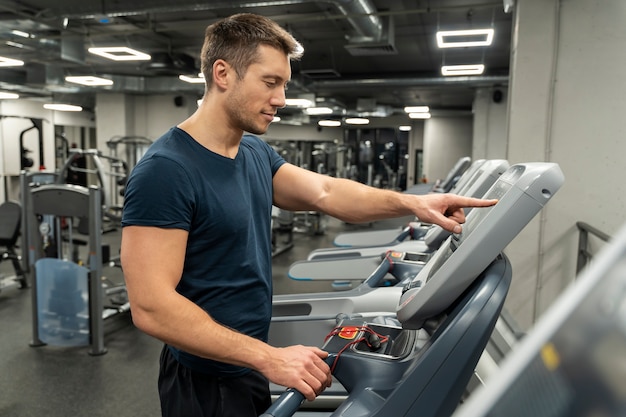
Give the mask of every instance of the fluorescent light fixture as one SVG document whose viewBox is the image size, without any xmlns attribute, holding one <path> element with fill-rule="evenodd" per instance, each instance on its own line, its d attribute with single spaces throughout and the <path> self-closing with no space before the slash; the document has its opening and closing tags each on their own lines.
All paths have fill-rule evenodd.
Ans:
<svg viewBox="0 0 626 417">
<path fill-rule="evenodd" d="M 407 113 L 428 113 L 429 111 L 429 106 L 406 106 L 405 108 L 404 106 L 404 111 Z"/>
<path fill-rule="evenodd" d="M 315 105 L 315 102 L 309 99 L 303 98 L 287 98 L 286 101 L 286 106 L 296 107 L 303 108 L 307 108 L 311 107 Z"/>
<path fill-rule="evenodd" d="M 19 98 L 19 95 L 14 93 L 4 92 L 0 92 L 0 99 L 15 99 Z"/>
<path fill-rule="evenodd" d="M 431 116 L 431 114 L 429 113 L 409 113 L 409 118 L 414 119 L 429 119 Z"/>
<path fill-rule="evenodd" d="M 82 107 L 73 105 L 65 104 L 61 104 L 49 103 L 43 105 L 44 108 L 49 110 L 66 111 L 70 111 L 77 112 L 82 111 Z"/>
<path fill-rule="evenodd" d="M 102 78 L 93 76 L 66 76 L 65 79 L 68 82 L 79 84 L 87 86 L 102 86 L 113 85 L 113 81 L 109 79 Z"/>
<path fill-rule="evenodd" d="M 311 107 L 305 109 L 305 113 L 309 115 L 319 115 L 332 114 L 333 112 L 332 108 L 326 107 Z"/>
<path fill-rule="evenodd" d="M 20 60 L 4 57 L 0 57 L 0 67 L 19 66 L 23 66 L 24 62 Z"/>
<path fill-rule="evenodd" d="M 479 75 L 483 73 L 485 68 L 483 64 L 477 64 L 473 65 L 466 65 L 444 66 L 441 67 L 441 71 L 442 75 L 447 76 L 472 75 Z"/>
<path fill-rule="evenodd" d="M 273 120 L 271 121 L 274 123 L 279 122 L 281 121 L 281 117 L 277 116 L 274 116 Z"/>
<path fill-rule="evenodd" d="M 14 47 L 17 48 L 25 48 L 24 44 L 17 42 L 11 41 L 7 41 L 4 43 L 8 46 Z"/>
<path fill-rule="evenodd" d="M 328 127 L 337 127 L 341 126 L 341 122 L 337 120 L 321 120 L 317 122 L 319 126 Z"/>
<path fill-rule="evenodd" d="M 146 60 L 150 60 L 151 56 L 147 54 L 133 49 L 128 47 L 93 47 L 88 49 L 88 52 L 109 59 L 116 61 L 125 61 Z"/>
<path fill-rule="evenodd" d="M 494 33 L 494 29 L 475 29 L 473 30 L 441 31 L 436 32 L 437 43 L 439 48 L 469 47 L 488 46 L 492 44 Z"/>
<path fill-rule="evenodd" d="M 28 38 L 35 37 L 29 33 L 23 31 L 17 30 L 13 30 L 10 32 L 14 35 L 19 36 L 24 38 Z"/>
<path fill-rule="evenodd" d="M 191 83 L 205 83 L 205 81 L 204 77 L 202 73 L 199 73 L 197 77 L 184 75 L 179 75 L 179 79 L 186 82 Z"/>
<path fill-rule="evenodd" d="M 358 125 L 365 125 L 370 123 L 369 119 L 365 118 L 347 118 L 346 120 L 345 118 L 345 123 L 349 124 Z"/>
<path fill-rule="evenodd" d="M 405 131 L 407 132 L 412 130 L 412 127 L 408 125 L 403 125 L 398 127 L 398 129 L 401 131 Z"/>
</svg>

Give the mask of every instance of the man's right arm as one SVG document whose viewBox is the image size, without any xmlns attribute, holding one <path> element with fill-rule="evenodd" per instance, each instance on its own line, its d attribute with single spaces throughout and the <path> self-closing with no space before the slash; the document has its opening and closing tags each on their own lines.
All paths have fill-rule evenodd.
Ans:
<svg viewBox="0 0 626 417">
<path fill-rule="evenodd" d="M 272 347 L 265 343 L 227 328 L 214 321 L 204 310 L 177 292 L 176 287 L 182 275 L 188 231 L 141 226 L 125 226 L 122 233 L 121 258 L 134 324 L 144 332 L 166 343 L 198 356 L 258 370 L 274 383 L 299 389 L 310 401 L 330 383 L 330 374 L 327 364 L 322 360 L 327 354 L 317 348 L 298 346 L 283 348 Z"/>
</svg>

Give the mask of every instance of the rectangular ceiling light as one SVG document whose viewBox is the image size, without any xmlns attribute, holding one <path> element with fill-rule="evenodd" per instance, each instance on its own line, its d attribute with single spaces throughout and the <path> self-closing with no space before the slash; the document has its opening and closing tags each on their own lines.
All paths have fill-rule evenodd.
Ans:
<svg viewBox="0 0 626 417">
<path fill-rule="evenodd" d="M 332 114 L 334 110 L 328 107 L 311 107 L 305 109 L 305 113 L 309 115 L 321 115 Z"/>
<path fill-rule="evenodd" d="M 307 108 L 315 106 L 315 102 L 309 99 L 305 98 L 287 98 L 285 102 L 286 106 L 302 108 Z"/>
<path fill-rule="evenodd" d="M 179 75 L 179 79 L 186 82 L 191 83 L 204 83 L 205 81 L 203 73 L 199 73 L 197 77 L 185 75 Z"/>
<path fill-rule="evenodd" d="M 65 79 L 68 82 L 79 84 L 87 86 L 102 86 L 113 85 L 113 81 L 109 79 L 102 78 L 93 76 L 66 76 Z"/>
<path fill-rule="evenodd" d="M 133 49 L 128 47 L 93 47 L 88 49 L 88 52 L 109 59 L 116 61 L 125 61 L 146 60 L 150 60 L 151 56 L 147 54 Z"/>
<path fill-rule="evenodd" d="M 0 55 L 0 67 L 19 66 L 23 66 L 24 62 L 20 60 L 10 58 L 2 57 Z"/>
<path fill-rule="evenodd" d="M 359 125 L 365 125 L 370 123 L 369 119 L 365 118 L 355 117 L 353 118 L 346 118 L 345 121 L 346 124 Z"/>
<path fill-rule="evenodd" d="M 318 120 L 318 125 L 324 127 L 340 127 L 341 125 L 341 121 L 337 120 L 320 120 L 319 122 Z"/>
<path fill-rule="evenodd" d="M 441 67 L 441 71 L 442 75 L 447 76 L 473 75 L 481 75 L 484 71 L 484 64 L 477 64 L 475 65 L 465 65 L 443 66 Z"/>
<path fill-rule="evenodd" d="M 414 119 L 429 119 L 431 118 L 431 114 L 428 112 L 418 112 L 414 113 L 409 113 L 409 118 Z"/>
<path fill-rule="evenodd" d="M 0 92 L 0 99 L 15 99 L 19 98 L 19 95 L 15 93 L 4 92 Z"/>
<path fill-rule="evenodd" d="M 429 111 L 429 106 L 406 106 L 405 108 L 404 106 L 404 111 L 407 113 L 428 113 Z"/>
<path fill-rule="evenodd" d="M 10 32 L 13 34 L 24 38 L 28 38 L 35 37 L 29 33 L 23 31 L 17 30 L 15 30 L 15 29 Z"/>
<path fill-rule="evenodd" d="M 494 29 L 475 29 L 473 30 L 443 31 L 439 31 L 436 33 L 437 43 L 439 48 L 471 47 L 488 46 L 492 44 L 494 33 Z"/>
<path fill-rule="evenodd" d="M 44 108 L 49 110 L 66 111 L 70 111 L 77 112 L 82 111 L 82 107 L 80 106 L 66 104 L 54 103 L 49 103 L 43 105 Z"/>
</svg>

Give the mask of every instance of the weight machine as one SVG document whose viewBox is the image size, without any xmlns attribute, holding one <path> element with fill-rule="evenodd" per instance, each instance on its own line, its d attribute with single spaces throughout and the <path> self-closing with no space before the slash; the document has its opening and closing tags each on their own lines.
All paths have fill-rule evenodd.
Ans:
<svg viewBox="0 0 626 417">
<path fill-rule="evenodd" d="M 102 220 L 101 189 L 95 186 L 87 187 L 70 184 L 31 184 L 23 195 L 26 215 L 29 250 L 29 261 L 33 271 L 32 294 L 32 347 L 48 344 L 63 346 L 90 346 L 89 354 L 98 355 L 106 353 L 104 342 L 104 320 L 128 311 L 130 307 L 125 296 L 125 285 L 113 286 L 103 281 Z M 83 263 L 79 258 L 74 233 L 88 234 L 88 259 Z M 109 301 L 108 305 L 103 304 L 106 297 Z M 39 224 L 38 230 L 33 226 Z"/>
</svg>

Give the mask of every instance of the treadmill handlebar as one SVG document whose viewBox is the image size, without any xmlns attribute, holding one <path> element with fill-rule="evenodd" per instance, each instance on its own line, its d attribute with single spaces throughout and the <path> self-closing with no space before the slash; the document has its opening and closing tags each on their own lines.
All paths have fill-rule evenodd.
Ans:
<svg viewBox="0 0 626 417">
<path fill-rule="evenodd" d="M 304 401 L 305 399 L 304 395 L 294 388 L 289 388 L 282 394 L 278 398 L 264 413 L 258 417 L 290 417 L 294 415 Z M 330 367 L 337 357 L 336 354 L 330 354 L 325 360 Z"/>
</svg>

